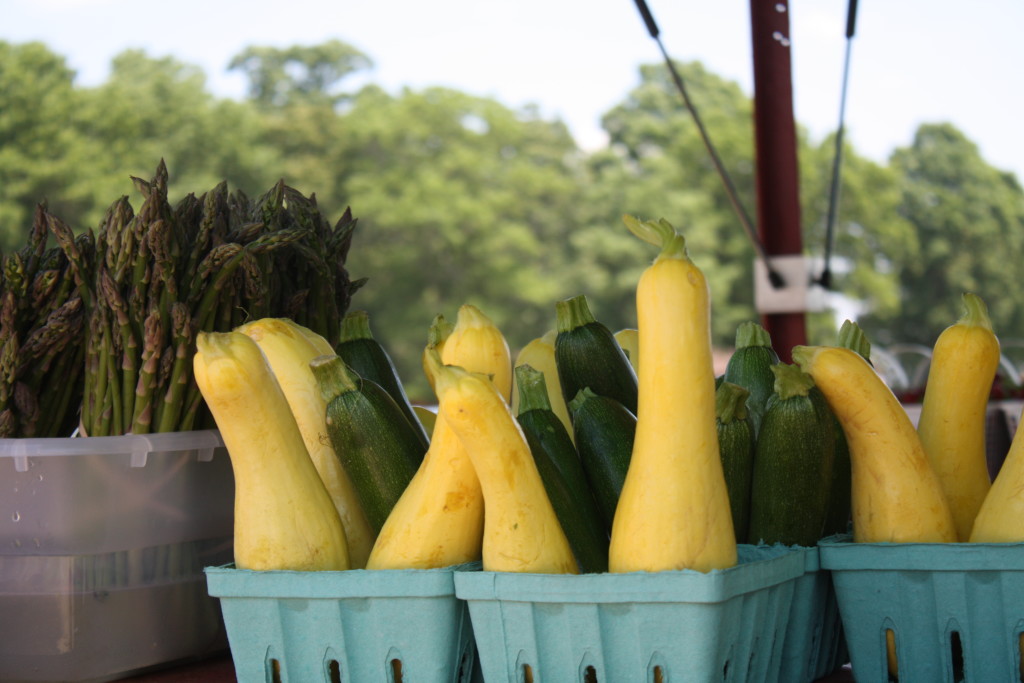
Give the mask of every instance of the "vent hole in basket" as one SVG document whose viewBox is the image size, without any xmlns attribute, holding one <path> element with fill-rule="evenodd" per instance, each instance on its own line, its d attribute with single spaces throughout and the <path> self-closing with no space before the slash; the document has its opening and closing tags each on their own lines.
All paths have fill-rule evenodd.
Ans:
<svg viewBox="0 0 1024 683">
<path fill-rule="evenodd" d="M 340 666 L 337 660 L 330 660 L 328 667 L 329 683 L 341 683 L 341 679 Z"/>
<path fill-rule="evenodd" d="M 664 679 L 663 670 L 661 666 L 654 666 L 653 673 L 653 683 L 664 683 Z M 726 671 L 728 665 L 726 663 Z"/>
<path fill-rule="evenodd" d="M 1019 662 L 1019 678 L 1022 683 L 1024 683 L 1024 632 L 1019 634 L 1018 640 Z"/>
<path fill-rule="evenodd" d="M 279 659 L 270 659 L 268 663 L 269 667 L 269 683 L 281 683 L 281 669 Z"/>
<path fill-rule="evenodd" d="M 891 683 L 899 681 L 899 666 L 896 652 L 896 637 L 893 629 L 886 629 L 885 633 L 886 639 L 886 649 L 888 673 L 888 679 Z"/>
<path fill-rule="evenodd" d="M 960 681 L 964 680 L 964 664 L 962 643 L 959 632 L 953 631 L 950 635 L 950 644 L 952 669 L 954 677 L 953 681 Z"/>
<path fill-rule="evenodd" d="M 584 676 L 583 683 L 598 683 L 598 680 L 596 670 L 593 665 L 588 665 L 584 671 Z"/>
<path fill-rule="evenodd" d="M 727 659 L 723 667 L 723 674 L 722 679 L 724 680 L 728 680 L 729 676 L 729 664 L 731 663 Z"/>
<path fill-rule="evenodd" d="M 534 683 L 534 680 L 531 666 L 528 664 L 523 664 L 522 669 L 522 676 L 521 683 Z"/>
<path fill-rule="evenodd" d="M 396 658 L 391 660 L 392 679 L 393 683 L 402 683 L 403 679 L 402 668 L 402 661 Z"/>
<path fill-rule="evenodd" d="M 461 656 L 455 680 L 459 683 L 468 683 L 471 679 L 473 662 L 471 652 L 468 648 Z"/>
</svg>

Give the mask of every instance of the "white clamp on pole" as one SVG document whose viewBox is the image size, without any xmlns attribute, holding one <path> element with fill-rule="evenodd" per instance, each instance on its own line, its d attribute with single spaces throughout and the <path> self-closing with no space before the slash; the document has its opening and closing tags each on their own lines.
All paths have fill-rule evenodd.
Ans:
<svg viewBox="0 0 1024 683">
<path fill-rule="evenodd" d="M 755 308 L 759 314 L 818 312 L 825 310 L 825 289 L 813 278 L 818 269 L 813 269 L 815 259 L 811 259 L 803 255 L 772 255 L 771 260 L 772 269 L 782 278 L 784 284 L 777 288 L 770 280 L 768 267 L 762 258 L 754 258 L 754 282 Z"/>
</svg>

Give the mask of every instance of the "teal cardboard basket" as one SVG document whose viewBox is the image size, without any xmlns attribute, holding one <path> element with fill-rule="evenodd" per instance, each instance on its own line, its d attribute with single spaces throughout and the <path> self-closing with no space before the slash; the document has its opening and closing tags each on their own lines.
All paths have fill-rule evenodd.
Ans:
<svg viewBox="0 0 1024 683">
<path fill-rule="evenodd" d="M 786 631 L 786 638 L 782 655 L 780 681 L 787 683 L 811 683 L 840 668 L 849 660 L 837 601 L 832 583 L 830 572 L 821 568 L 818 547 L 793 547 L 794 551 L 803 556 L 805 563 L 805 573 L 795 581 L 793 600 Z"/>
<path fill-rule="evenodd" d="M 434 570 L 363 570 L 310 572 L 241 570 L 230 566 L 205 568 L 209 594 L 219 598 L 238 682 L 243 683 L 468 683 L 473 680 L 475 649 L 466 605 L 455 598 L 453 575 L 480 568 L 478 563 Z"/>
<path fill-rule="evenodd" d="M 648 683 L 653 680 L 680 683 L 703 681 L 770 683 L 779 681 L 780 662 L 796 579 L 805 574 L 805 556 L 783 547 L 740 546 L 740 562 L 736 567 L 704 573 L 689 570 L 648 573 L 555 575 L 490 572 L 465 572 L 455 575 L 456 595 L 468 603 L 483 676 L 487 683 Z"/>
<path fill-rule="evenodd" d="M 1020 681 L 1021 635 L 1024 631 L 1024 543 L 992 544 L 854 543 L 848 539 L 827 539 L 819 543 L 822 567 L 831 572 L 849 649 L 853 673 L 858 683 L 885 683 L 889 680 L 886 649 L 886 630 L 894 631 L 900 683 L 987 683 L 1001 681 Z"/>
</svg>

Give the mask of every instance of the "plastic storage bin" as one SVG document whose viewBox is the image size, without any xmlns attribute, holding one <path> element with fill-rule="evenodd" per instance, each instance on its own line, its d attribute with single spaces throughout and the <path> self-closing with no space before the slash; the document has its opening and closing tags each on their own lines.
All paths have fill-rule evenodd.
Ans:
<svg viewBox="0 0 1024 683">
<path fill-rule="evenodd" d="M 234 481 L 229 459 L 216 430 L 136 436 L 0 440 L 0 681 L 104 681 L 123 677 L 133 672 L 226 649 L 227 643 L 217 603 L 207 594 L 203 567 L 232 559 Z"/>
<path fill-rule="evenodd" d="M 831 571 L 849 648 L 853 673 L 859 683 L 888 682 L 886 630 L 894 632 L 900 681 L 936 683 L 1020 681 L 1021 635 L 1024 631 L 1024 544 L 894 544 L 854 543 L 846 539 L 827 539 L 819 544 L 822 566 Z"/>
<path fill-rule="evenodd" d="M 736 567 L 712 572 L 674 571 L 651 573 L 557 575 L 481 572 L 456 574 L 456 594 L 468 602 L 483 675 L 487 683 L 630 683 L 710 681 L 764 683 L 779 681 L 780 663 L 796 580 L 805 573 L 805 556 L 784 547 L 740 546 L 740 562 Z"/>
<path fill-rule="evenodd" d="M 473 680 L 475 649 L 466 605 L 455 598 L 453 575 L 480 568 L 478 564 L 431 570 L 365 570 L 308 572 L 240 570 L 231 566 L 206 568 L 210 595 L 219 596 L 238 682 L 322 683 L 468 683 Z"/>
<path fill-rule="evenodd" d="M 779 680 L 788 683 L 808 683 L 819 679 L 841 667 L 849 660 L 838 606 L 830 572 L 821 568 L 818 547 L 793 547 L 794 551 L 803 556 L 805 563 L 805 573 L 795 581 L 792 607 L 788 621 L 781 663 Z"/>
</svg>

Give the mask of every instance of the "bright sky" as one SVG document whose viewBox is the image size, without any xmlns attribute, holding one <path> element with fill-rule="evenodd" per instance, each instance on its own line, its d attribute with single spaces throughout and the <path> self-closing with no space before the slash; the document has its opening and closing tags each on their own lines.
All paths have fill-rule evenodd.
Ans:
<svg viewBox="0 0 1024 683">
<path fill-rule="evenodd" d="M 365 77 L 395 93 L 402 87 L 450 86 L 471 94 L 494 97 L 512 109 L 534 103 L 546 117 L 563 119 L 584 148 L 601 144 L 600 117 L 638 83 L 638 65 L 662 61 L 656 43 L 649 37 L 632 0 L 285 0 L 177 0 L 171 3 L 141 3 L 124 0 L 4 0 L 0 39 L 16 43 L 39 39 L 67 58 L 84 86 L 103 82 L 111 58 L 125 48 L 144 48 L 151 57 L 172 56 L 205 69 L 211 91 L 221 96 L 242 96 L 245 80 L 225 70 L 230 58 L 249 45 L 313 45 L 337 37 L 371 56 L 376 66 Z M 977 143 L 988 163 L 1024 178 L 1024 135 L 1020 130 L 1024 93 L 1019 72 L 1024 62 L 1024 3 L 1019 0 L 860 0 L 852 57 L 846 117 L 847 138 L 861 154 L 882 162 L 895 147 L 908 145 L 919 123 L 950 121 Z M 838 125 L 847 0 L 791 0 L 789 5 L 796 117 L 818 141 Z M 749 5 L 748 0 L 648 0 L 668 52 L 677 60 L 701 60 L 712 72 L 736 81 L 752 95 Z"/>
</svg>

